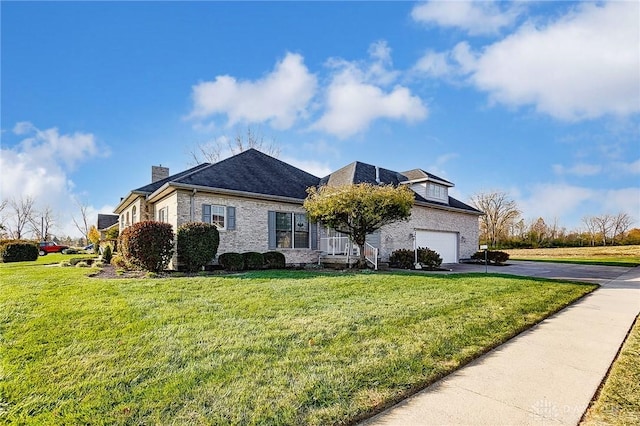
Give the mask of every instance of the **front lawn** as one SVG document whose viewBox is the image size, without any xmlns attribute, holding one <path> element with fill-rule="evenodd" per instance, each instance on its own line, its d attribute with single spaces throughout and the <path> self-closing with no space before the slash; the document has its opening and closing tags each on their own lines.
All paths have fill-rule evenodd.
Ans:
<svg viewBox="0 0 640 426">
<path fill-rule="evenodd" d="M 590 285 L 486 274 L 432 276 L 417 274 L 366 273 L 256 272 L 225 276 L 148 279 L 100 279 L 87 277 L 88 269 L 32 265 L 0 264 L 0 421 L 33 424 L 318 424 L 351 423 L 424 387 L 596 288 Z"/>
</svg>

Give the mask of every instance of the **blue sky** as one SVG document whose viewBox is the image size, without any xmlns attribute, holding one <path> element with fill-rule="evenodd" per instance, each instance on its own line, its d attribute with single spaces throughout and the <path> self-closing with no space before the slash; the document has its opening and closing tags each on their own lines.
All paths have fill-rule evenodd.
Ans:
<svg viewBox="0 0 640 426">
<path fill-rule="evenodd" d="M 517 202 L 526 220 L 541 217 L 574 230 L 586 215 L 626 212 L 640 225 L 640 2 L 635 2 L 292 2 L 1 2 L 1 189 L 3 198 L 32 195 L 40 208 L 49 204 L 58 214 L 57 235 L 78 234 L 69 223 L 78 210 L 73 199 L 89 205 L 91 213 L 108 212 L 131 190 L 149 182 L 151 165 L 163 164 L 176 173 L 192 165 L 189 153 L 199 145 L 223 143 L 249 127 L 267 140 L 275 140 L 281 151 L 279 158 L 320 176 L 356 160 L 399 171 L 420 167 L 455 183 L 453 195 L 466 202 L 475 193 L 496 190 L 507 191 Z"/>
</svg>

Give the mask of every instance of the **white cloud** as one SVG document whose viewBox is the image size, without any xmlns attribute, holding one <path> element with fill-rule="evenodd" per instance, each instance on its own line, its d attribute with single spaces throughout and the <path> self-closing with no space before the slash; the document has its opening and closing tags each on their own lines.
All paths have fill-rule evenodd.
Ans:
<svg viewBox="0 0 640 426">
<path fill-rule="evenodd" d="M 615 162 L 611 168 L 616 171 L 616 174 L 629 174 L 634 175 L 640 174 L 640 159 L 632 162 Z"/>
<path fill-rule="evenodd" d="M 432 50 L 429 50 L 420 58 L 413 68 L 414 70 L 418 72 L 434 78 L 443 78 L 458 73 L 458 68 L 451 63 L 450 54 L 447 52 L 436 52 Z"/>
<path fill-rule="evenodd" d="M 571 167 L 566 167 L 559 164 L 554 164 L 553 167 L 554 172 L 559 175 L 564 175 L 587 176 L 591 176 L 599 174 L 602 170 L 602 165 L 593 164 L 579 163 Z"/>
<path fill-rule="evenodd" d="M 640 48 L 640 22 L 638 18 L 640 11 L 640 2 L 610 2 L 603 4 L 580 4 L 576 10 L 545 27 L 539 28 L 531 24 L 525 25 L 512 35 L 484 49 L 475 62 L 470 80 L 477 88 L 489 92 L 492 101 L 511 106 L 533 105 L 538 111 L 563 120 L 575 120 L 595 118 L 610 114 L 622 116 L 640 112 Z"/>
<path fill-rule="evenodd" d="M 219 114 L 227 114 L 229 126 L 239 122 L 258 123 L 269 122 L 274 128 L 283 129 L 290 128 L 298 118 L 306 114 L 306 108 L 316 91 L 317 81 L 315 75 L 311 74 L 304 64 L 304 58 L 299 54 L 287 53 L 284 59 L 277 63 L 273 71 L 262 78 L 254 81 L 239 81 L 228 75 L 217 76 L 214 80 L 200 83 L 192 87 L 193 109 L 191 116 L 195 118 L 204 118 Z"/>
<path fill-rule="evenodd" d="M 412 18 L 418 22 L 446 27 L 452 27 L 461 29 L 472 35 L 481 35 L 498 33 L 502 29 L 513 25 L 518 17 L 523 11 L 522 5 L 515 3 L 500 3 L 492 1 L 432 1 L 416 5 L 411 12 Z"/>
<path fill-rule="evenodd" d="M 335 70 L 326 92 L 326 108 L 322 117 L 310 127 L 313 129 L 322 130 L 343 139 L 366 130 L 373 121 L 382 118 L 412 122 L 426 118 L 428 111 L 420 98 L 412 94 L 408 88 L 397 84 L 391 90 L 383 87 L 393 82 L 397 76 L 397 72 L 390 68 L 391 64 L 390 51 L 385 42 L 379 42 L 372 45 L 369 51 L 372 61 L 368 63 L 351 62 L 333 59 L 328 62 Z"/>
<path fill-rule="evenodd" d="M 570 215 L 580 208 L 580 206 L 595 197 L 596 193 L 594 190 L 587 188 L 565 184 L 538 184 L 533 186 L 528 194 L 525 198 L 518 200 L 518 204 L 522 211 L 524 217 L 533 218 L 541 217 L 546 218 L 559 218 Z"/>
<path fill-rule="evenodd" d="M 607 213 L 615 214 L 619 212 L 628 213 L 636 222 L 640 224 L 640 201 L 638 197 L 640 187 L 634 187 L 615 189 L 595 189 L 561 183 L 541 183 L 533 186 L 526 191 L 517 191 L 516 201 L 523 213 L 523 217 L 533 219 L 540 217 L 547 219 L 558 218 L 559 222 L 570 228 L 579 227 L 581 219 L 586 216 Z"/>
<path fill-rule="evenodd" d="M 71 224 L 71 216 L 77 212 L 77 207 L 74 203 L 74 184 L 69 175 L 78 164 L 96 156 L 107 154 L 104 150 L 100 150 L 93 134 L 78 132 L 70 134 L 60 134 L 57 128 L 40 130 L 28 122 L 17 123 L 13 130 L 16 135 L 27 137 L 14 147 L 0 149 L 0 169 L 3 175 L 0 181 L 0 192 L 3 199 L 18 199 L 29 196 L 35 200 L 37 209 L 42 209 L 49 205 L 57 216 L 58 227 L 57 234 L 74 235 L 78 233 Z M 95 213 L 92 224 L 97 217 L 97 210 L 91 206 L 91 211 Z M 108 210 L 111 206 L 105 206 Z"/>
<path fill-rule="evenodd" d="M 323 162 L 311 160 L 301 160 L 296 158 L 290 157 L 281 157 L 280 160 L 292 165 L 309 173 L 315 176 L 319 177 L 323 177 L 328 175 L 333 171 L 328 164 Z"/>
</svg>

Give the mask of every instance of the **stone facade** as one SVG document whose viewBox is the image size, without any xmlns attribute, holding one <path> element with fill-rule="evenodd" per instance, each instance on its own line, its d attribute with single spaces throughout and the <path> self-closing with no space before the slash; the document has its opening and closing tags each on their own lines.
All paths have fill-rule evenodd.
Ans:
<svg viewBox="0 0 640 426">
<path fill-rule="evenodd" d="M 235 229 L 221 229 L 218 253 L 255 251 L 262 252 L 269 251 L 268 211 L 306 213 L 301 204 L 218 194 L 209 192 L 177 190 L 149 206 L 143 197 L 139 197 L 123 210 L 121 216 L 121 229 L 129 225 L 125 223 L 127 212 L 131 221 L 133 207 L 144 215 L 137 214 L 137 220 L 160 220 L 159 211 L 166 209 L 165 221 L 173 226 L 175 232 L 179 226 L 192 221 L 202 221 L 203 204 L 235 207 L 236 216 Z M 395 249 L 412 249 L 415 230 L 447 231 L 456 233 L 458 237 L 458 258 L 469 258 L 478 248 L 479 229 L 478 215 L 416 205 L 409 220 L 390 224 L 380 229 L 379 254 L 381 259 L 386 262 Z M 312 249 L 275 248 L 284 254 L 288 265 L 318 263 L 321 251 Z M 175 255 L 169 268 L 175 268 L 178 262 Z"/>
<path fill-rule="evenodd" d="M 234 230 L 220 229 L 220 243 L 217 254 L 228 252 L 241 252 L 251 251 L 264 252 L 269 251 L 268 230 L 268 211 L 306 213 L 300 204 L 246 198 L 201 192 L 177 191 L 177 202 L 175 230 L 181 225 L 191 221 L 202 222 L 202 206 L 205 204 L 235 207 L 236 215 L 236 224 Z M 276 250 L 284 254 L 287 264 L 292 265 L 312 263 L 318 263 L 320 251 L 307 249 L 276 248 Z"/>
<path fill-rule="evenodd" d="M 120 231 L 129 226 L 135 223 L 147 220 L 152 220 L 153 216 L 151 212 L 152 207 L 148 204 L 143 196 L 139 196 L 123 209 L 120 215 L 119 224 Z"/>
</svg>

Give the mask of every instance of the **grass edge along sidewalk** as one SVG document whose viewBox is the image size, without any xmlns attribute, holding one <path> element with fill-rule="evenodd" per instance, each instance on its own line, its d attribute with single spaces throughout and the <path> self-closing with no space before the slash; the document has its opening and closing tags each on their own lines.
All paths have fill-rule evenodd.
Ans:
<svg viewBox="0 0 640 426">
<path fill-rule="evenodd" d="M 87 269 L 46 266 L 0 266 L 0 359 L 3 375 L 0 391 L 0 420 L 28 424 L 52 424 L 100 422 L 122 424 L 155 423 L 209 423 L 340 424 L 356 422 L 409 395 L 444 376 L 592 291 L 596 286 L 513 276 L 476 274 L 438 276 L 392 273 L 319 273 L 300 271 L 256 272 L 218 277 L 191 277 L 167 279 L 122 279 L 104 280 L 86 277 Z"/>
<path fill-rule="evenodd" d="M 580 424 L 584 426 L 611 425 L 640 425 L 640 315 L 635 320 L 623 345 L 595 397 L 585 414 Z"/>
</svg>

